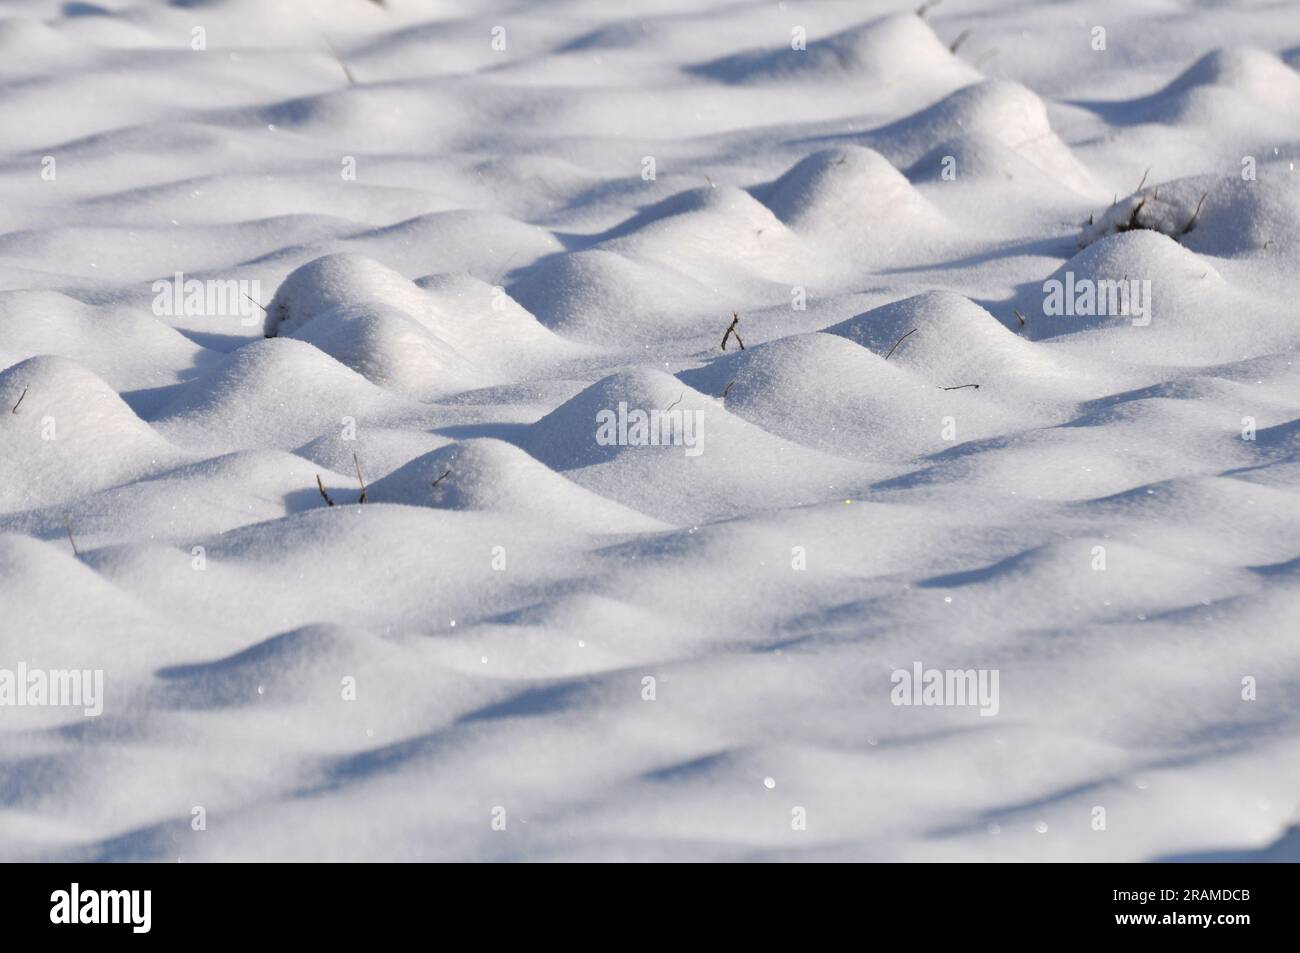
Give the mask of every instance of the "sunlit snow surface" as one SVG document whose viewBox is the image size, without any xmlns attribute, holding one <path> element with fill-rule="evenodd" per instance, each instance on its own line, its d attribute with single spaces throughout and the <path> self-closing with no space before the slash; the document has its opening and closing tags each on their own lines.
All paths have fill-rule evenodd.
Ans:
<svg viewBox="0 0 1300 953">
<path fill-rule="evenodd" d="M 0 22 L 0 670 L 102 670 L 104 710 L 0 706 L 0 857 L 7 859 L 752 859 L 1009 860 L 1300 859 L 1300 311 L 1300 4 L 943 2 L 919 18 L 907 3 L 671 0 L 77 3 L 10 0 Z M 997 705 L 898 706 L 893 674 L 916 667 L 997 673 Z M 598 439 L 601 416 L 641 410 L 695 422 L 695 448 Z M 1052 314 L 1047 281 L 1135 287 L 1140 314 Z M 157 285 L 177 276 L 240 290 L 226 305 L 173 314 Z"/>
</svg>

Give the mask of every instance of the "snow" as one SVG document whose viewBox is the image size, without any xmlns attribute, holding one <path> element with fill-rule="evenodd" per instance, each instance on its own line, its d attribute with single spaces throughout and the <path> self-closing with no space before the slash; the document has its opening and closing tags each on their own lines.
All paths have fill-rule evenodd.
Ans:
<svg viewBox="0 0 1300 953">
<path fill-rule="evenodd" d="M 1202 7 L 1110 0 L 1044 5 L 948 0 L 917 17 L 906 3 L 760 0 L 212 2 L 14 0 L 0 20 L 0 670 L 102 670 L 104 711 L 0 703 L 0 857 L 7 860 L 457 859 L 1296 860 L 1300 745 L 1300 331 L 1294 296 L 1300 261 L 1300 17 L 1295 5 Z M 997 673 L 997 706 L 895 704 L 892 675 L 915 668 Z M 173 306 L 176 278 L 237 290 L 220 308 Z M 1091 306 L 1122 285 L 1137 294 L 1133 314 Z"/>
</svg>

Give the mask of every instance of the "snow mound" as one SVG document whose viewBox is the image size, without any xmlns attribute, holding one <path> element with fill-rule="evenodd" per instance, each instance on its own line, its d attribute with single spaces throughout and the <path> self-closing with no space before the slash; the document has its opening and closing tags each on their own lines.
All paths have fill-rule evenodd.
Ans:
<svg viewBox="0 0 1300 953">
<path fill-rule="evenodd" d="M 556 362 L 580 357 L 588 351 L 554 334 L 499 285 L 492 285 L 472 275 L 457 272 L 428 275 L 416 281 L 435 309 L 455 318 L 439 323 L 440 334 L 492 375 L 507 380 L 530 375 Z"/>
<path fill-rule="evenodd" d="M 297 455 L 335 472 L 349 474 L 353 473 L 359 459 L 366 480 L 373 480 L 388 474 L 406 462 L 452 442 L 450 438 L 428 433 L 423 431 L 373 426 L 359 426 L 353 430 L 340 428 L 333 432 L 325 433 L 294 451 Z"/>
<path fill-rule="evenodd" d="M 351 145 L 371 141 L 383 141 L 411 148 L 431 148 L 469 129 L 482 118 L 466 107 L 463 96 L 430 85 L 397 83 L 390 86 L 378 84 L 349 86 L 339 90 L 276 101 L 255 109 L 235 109 L 230 111 L 230 120 L 297 132 L 320 141 Z"/>
<path fill-rule="evenodd" d="M 725 409 L 779 437 L 835 455 L 870 461 L 897 461 L 948 447 L 941 439 L 942 418 L 957 406 L 976 413 L 979 405 L 963 392 L 946 394 L 893 360 L 886 362 L 882 357 L 838 334 L 814 333 L 788 337 L 753 347 L 680 375 L 681 380 L 695 388 L 715 393 L 727 390 Z M 963 439 L 988 433 L 987 424 L 977 429 L 963 427 Z"/>
<path fill-rule="evenodd" d="M 639 511 L 675 523 L 722 518 L 765 505 L 763 501 L 792 494 L 809 502 L 834 497 L 841 482 L 868 477 L 864 467 L 815 451 L 776 436 L 727 411 L 720 400 L 698 392 L 671 375 L 655 369 L 643 368 L 623 371 L 598 381 L 531 426 L 520 442 L 533 456 L 584 486 Z"/>
<path fill-rule="evenodd" d="M 561 242 L 548 230 L 502 214 L 478 210 L 458 209 L 424 214 L 367 232 L 349 239 L 346 245 L 351 252 L 377 258 L 406 273 L 417 274 L 433 271 L 451 273 L 460 272 L 473 273 L 497 283 L 511 267 L 519 267 L 546 255 L 564 251 Z"/>
<path fill-rule="evenodd" d="M 1170 123 L 1218 123 L 1235 124 L 1241 120 L 1243 114 L 1252 115 L 1264 110 L 1294 112 L 1300 108 L 1300 75 L 1271 52 L 1251 47 L 1218 48 L 1203 56 L 1165 88 L 1147 99 L 1141 112 L 1147 118 Z"/>
<path fill-rule="evenodd" d="M 337 475 L 297 456 L 281 451 L 250 449 L 177 467 L 135 482 L 115 486 L 70 502 L 33 511 L 24 516 L 24 528 L 50 540 L 64 537 L 67 522 L 74 527 L 79 547 L 89 549 L 131 535 L 136 526 L 150 525 L 152 539 L 179 545 L 187 554 L 195 544 L 212 535 L 319 506 L 321 502 L 315 481 L 319 473 L 328 486 L 357 491 L 356 478 Z M 354 466 L 350 456 L 338 472 L 352 474 Z M 185 506 L 175 505 L 181 495 L 187 502 Z"/>
<path fill-rule="evenodd" d="M 162 683 L 163 704 L 173 707 L 208 709 L 244 705 L 278 705 L 312 700 L 338 702 L 344 678 L 373 662 L 373 655 L 390 651 L 385 641 L 362 630 L 333 624 L 315 624 L 267 638 L 235 654 L 213 661 L 170 666 L 156 672 Z"/>
<path fill-rule="evenodd" d="M 1223 257 L 1243 255 L 1267 249 L 1294 259 L 1300 257 L 1300 176 L 1290 163 L 1274 162 L 1256 166 L 1253 181 L 1239 177 L 1192 176 L 1148 187 L 1120 200 L 1085 225 L 1078 242 L 1083 248 L 1107 235 L 1142 229 L 1160 232 L 1197 251 Z"/>
<path fill-rule="evenodd" d="M 418 314 L 427 309 L 428 301 L 414 284 L 396 271 L 364 256 L 349 254 L 332 254 L 311 261 L 296 269 L 286 277 L 267 306 L 266 337 L 291 334 L 316 317 L 344 306 L 374 304 Z"/>
<path fill-rule="evenodd" d="M 1150 337 L 1172 333 L 1187 336 L 1190 326 L 1205 331 L 1232 324 L 1232 318 L 1214 315 L 1213 326 L 1206 318 L 1207 296 L 1222 295 L 1227 285 L 1212 264 L 1163 234 L 1148 230 L 1135 230 L 1105 237 L 1085 248 L 1056 270 L 1045 282 L 1019 298 L 1026 321 L 1024 336 L 1034 341 L 1096 329 L 1144 331 Z M 1139 340 L 1130 334 L 1126 336 L 1131 343 Z M 1123 295 L 1127 290 L 1129 299 L 1126 308 Z"/>
<path fill-rule="evenodd" d="M 992 605 L 1014 604 L 1028 626 L 1043 620 L 1034 618 L 1035 608 L 1017 594 L 1050 589 L 1063 592 L 1073 605 L 1087 606 L 1119 619 L 1137 612 L 1153 612 L 1182 605 L 1187 574 L 1194 572 L 1195 561 L 1155 551 L 1148 548 L 1098 536 L 1050 543 L 999 560 L 922 580 L 919 586 L 951 593 L 972 608 L 986 602 Z M 1204 578 L 1201 583 L 1207 596 L 1233 588 L 1233 580 L 1221 576 Z M 1106 571 L 1095 571 L 1097 547 L 1104 553 Z"/>
<path fill-rule="evenodd" d="M 898 245 L 901 235 L 944 228 L 945 219 L 882 154 L 857 145 L 818 151 L 804 158 L 770 185 L 755 191 L 776 217 L 797 232 L 822 242 L 843 241 L 871 248 L 879 256 Z"/>
<path fill-rule="evenodd" d="M 887 304 L 825 329 L 825 333 L 840 335 L 884 357 L 889 354 L 889 364 L 908 369 L 938 388 L 976 382 L 993 392 L 1018 391 L 1026 387 L 1063 384 L 1064 372 L 1058 361 L 1030 342 L 1009 330 L 988 311 L 958 293 L 932 291 Z"/>
<path fill-rule="evenodd" d="M 1276 325 L 1276 305 L 1252 288 L 1241 288 L 1225 280 L 1211 260 L 1152 230 L 1132 230 L 1097 240 L 1057 269 L 1045 282 L 1026 285 L 1014 301 L 1026 318 L 1025 335 L 1034 341 L 1074 334 L 1085 335 L 1095 344 L 1104 341 L 1110 360 L 1124 363 L 1182 365 L 1212 362 L 1228 353 L 1239 359 L 1274 353 L 1279 346 L 1294 346 L 1300 338 L 1300 329 Z"/>
<path fill-rule="evenodd" d="M 1219 182 L 1210 188 L 1195 226 L 1183 239 L 1184 244 L 1195 251 L 1218 256 L 1237 256 L 1263 251 L 1275 253 L 1294 263 L 1300 261 L 1300 173 L 1291 162 L 1275 162 L 1258 165 L 1255 181 L 1244 181 L 1239 175 Z M 1191 191 L 1185 193 L 1184 204 L 1191 199 Z"/>
<path fill-rule="evenodd" d="M 601 242 L 632 236 L 640 237 L 662 231 L 681 233 L 682 226 L 712 229 L 715 237 L 727 240 L 738 238 L 738 231 L 781 227 L 769 211 L 746 191 L 732 186 L 707 186 L 680 191 L 641 209 L 629 218 L 600 235 Z"/>
<path fill-rule="evenodd" d="M 6 16 L 0 19 L 0 53 L 8 69 L 24 69 L 50 62 L 51 57 L 64 62 L 82 59 L 87 52 L 86 45 L 78 42 L 39 20 L 22 16 Z"/>
<path fill-rule="evenodd" d="M 556 315 L 564 332 L 601 341 L 612 340 L 608 331 L 600 326 L 608 322 L 611 308 L 624 312 L 642 298 L 639 310 L 648 321 L 667 321 L 672 328 L 688 326 L 699 311 L 700 293 L 711 294 L 721 302 L 721 290 L 729 292 L 732 300 L 759 300 L 799 282 L 832 279 L 821 258 L 749 192 L 729 185 L 684 190 L 643 208 L 629 218 L 600 234 L 584 251 L 548 259 L 526 273 L 511 291 L 526 307 L 537 311 L 547 323 Z M 636 290 L 657 285 L 654 300 Z M 648 332 L 635 328 L 634 336 Z"/>
<path fill-rule="evenodd" d="M 188 457 L 140 419 L 111 387 L 93 373 L 72 361 L 54 356 L 36 356 L 0 371 L 0 435 L 5 451 L 0 456 L 0 510 L 25 509 L 60 502 L 153 473 L 184 461 Z"/>
<path fill-rule="evenodd" d="M 503 290 L 466 275 L 423 281 L 435 289 L 432 293 L 382 264 L 358 255 L 331 254 L 304 264 L 287 277 L 268 306 L 268 336 L 290 335 L 313 343 L 375 383 L 421 399 L 491 384 L 536 364 L 572 353 L 572 349 L 506 296 Z"/>
<path fill-rule="evenodd" d="M 485 382 L 484 375 L 457 350 L 401 310 L 368 302 L 364 305 L 342 306 L 319 315 L 292 333 L 293 338 L 310 343 L 376 385 L 418 400 L 427 401 L 439 396 L 477 387 Z"/>
<path fill-rule="evenodd" d="M 66 537 L 48 542 L 8 533 L 0 533 L 0 603 L 4 608 L 4 625 L 0 627 L 0 652 L 10 670 L 21 660 L 33 668 L 104 668 L 106 692 L 115 691 L 120 702 L 134 670 L 150 664 L 164 638 L 174 637 L 174 624 L 100 576 L 73 553 Z M 42 722 L 67 719 L 67 710 L 5 708 L 6 731 L 18 731 L 25 713 Z M 41 632 L 40 640 L 31 640 L 31 632 Z M 105 711 L 112 706 L 105 698 Z"/>
<path fill-rule="evenodd" d="M 14 356 L 10 362 L 39 354 L 56 354 L 90 369 L 118 391 L 174 383 L 176 375 L 158 369 L 160 365 L 187 367 L 203 360 L 204 349 L 161 322 L 134 309 L 91 306 L 60 292 L 44 290 L 0 292 L 0 349 Z"/>
<path fill-rule="evenodd" d="M 651 261 L 670 267 L 709 286 L 723 284 L 734 287 L 748 275 L 786 283 L 817 268 L 817 260 L 769 209 L 748 192 L 732 187 L 705 188 L 681 192 L 645 209 L 604 235 L 601 247 L 638 261 Z"/>
<path fill-rule="evenodd" d="M 306 442 L 327 430 L 341 428 L 348 417 L 358 420 L 389 410 L 400 410 L 403 403 L 314 346 L 289 338 L 256 341 L 238 349 L 205 375 L 181 386 L 154 416 L 154 425 L 181 445 L 217 451 L 271 447 L 289 450 Z"/>
<path fill-rule="evenodd" d="M 493 439 L 472 439 L 443 447 L 412 460 L 371 486 L 369 500 L 464 510 L 485 510 L 526 516 L 590 532 L 643 532 L 666 528 L 664 524 L 597 495 L 568 480 L 512 444 Z"/>
<path fill-rule="evenodd" d="M 1079 248 L 1085 248 L 1102 237 L 1131 231 L 1148 230 L 1179 240 L 1200 225 L 1205 200 L 1220 180 L 1200 176 L 1142 189 L 1112 204 L 1102 214 L 1092 216 L 1080 235 Z"/>
<path fill-rule="evenodd" d="M 978 79 L 981 74 L 955 57 L 922 18 L 910 13 L 881 17 L 807 44 L 806 50 L 785 49 L 744 51 L 693 68 L 695 72 L 730 84 L 756 84 L 801 81 L 820 83 L 840 83 L 850 80 L 857 83 L 893 86 L 908 84 L 955 86 Z"/>
<path fill-rule="evenodd" d="M 1204 55 L 1169 85 L 1168 90 L 1175 91 L 1210 85 L 1231 87 L 1258 100 L 1280 104 L 1300 95 L 1300 75 L 1273 53 L 1253 47 L 1234 47 L 1216 49 Z"/>
<path fill-rule="evenodd" d="M 907 178 L 914 183 L 952 181 L 983 186 L 1012 185 L 1019 189 L 1029 188 L 1045 192 L 1062 189 L 1063 184 L 1032 160 L 997 137 L 986 132 L 969 132 L 945 141 L 937 145 L 905 170 Z"/>
<path fill-rule="evenodd" d="M 512 297 L 547 327 L 562 335 L 593 343 L 653 340 L 667 328 L 679 328 L 694 315 L 725 311 L 722 299 L 714 290 L 663 264 L 635 261 L 611 250 L 595 249 L 548 258 L 524 274 L 509 290 Z"/>
<path fill-rule="evenodd" d="M 1097 187 L 1091 176 L 1051 128 L 1045 104 L 1040 97 L 1019 83 L 1007 80 L 986 80 L 960 89 L 919 112 L 873 131 L 867 135 L 868 143 L 902 167 L 910 166 L 928 154 L 936 143 L 972 135 L 984 136 L 1002 144 L 1027 160 L 1051 177 L 1081 194 L 1095 194 Z"/>
</svg>

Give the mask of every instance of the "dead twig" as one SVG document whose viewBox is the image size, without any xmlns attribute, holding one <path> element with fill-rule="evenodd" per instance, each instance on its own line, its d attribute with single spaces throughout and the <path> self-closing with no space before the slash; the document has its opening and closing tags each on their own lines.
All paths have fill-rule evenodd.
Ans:
<svg viewBox="0 0 1300 953">
<path fill-rule="evenodd" d="M 327 38 L 323 38 L 328 48 L 331 55 L 336 61 L 340 67 L 347 81 L 350 86 L 356 86 L 357 84 L 355 77 L 352 72 L 343 59 Z"/>
<path fill-rule="evenodd" d="M 1192 216 L 1184 227 L 1177 233 L 1180 237 L 1188 233 L 1194 226 L 1198 218 L 1204 202 L 1208 196 L 1208 191 L 1206 191 L 1199 200 Z"/>
<path fill-rule="evenodd" d="M 1143 228 L 1138 219 L 1139 213 L 1144 207 L 1147 200 L 1144 195 L 1134 207 L 1127 222 L 1122 225 L 1117 227 L 1117 231 L 1124 232 L 1131 230 L 1137 230 Z"/>
<path fill-rule="evenodd" d="M 16 414 L 29 389 L 29 385 L 24 387 L 24 389 L 11 411 L 12 414 Z"/>
<path fill-rule="evenodd" d="M 724 389 L 721 395 L 721 399 L 725 400 L 736 381 L 734 379 L 728 383 Z"/>
<path fill-rule="evenodd" d="M 450 474 L 450 468 L 447 468 L 441 475 L 432 481 L 431 487 L 436 487 L 444 478 Z"/>
<path fill-rule="evenodd" d="M 966 388 L 980 389 L 980 385 L 976 383 L 972 383 L 970 384 L 956 385 L 948 387 L 941 387 L 940 390 L 949 391 Z"/>
<path fill-rule="evenodd" d="M 70 519 L 66 513 L 64 519 L 66 531 L 75 557 L 80 555 L 73 535 Z"/>
<path fill-rule="evenodd" d="M 368 490 L 364 480 L 356 453 L 354 451 L 353 456 L 359 483 L 361 487 L 361 493 L 357 502 L 359 504 L 363 504 L 367 502 L 368 494 Z"/>
<path fill-rule="evenodd" d="M 1151 170 L 1151 166 L 1148 166 L 1144 173 L 1140 182 L 1137 188 L 1135 189 L 1135 193 L 1139 192 L 1140 193 Z"/>
<path fill-rule="evenodd" d="M 1019 322 L 1019 326 L 1023 328 L 1026 324 L 1026 320 L 1023 314 L 1017 309 L 1012 309 Z"/>
<path fill-rule="evenodd" d="M 328 494 L 323 485 L 323 483 L 318 473 L 316 479 L 320 494 L 329 506 L 331 507 L 335 506 L 334 502 Z"/>
<path fill-rule="evenodd" d="M 938 5 L 943 0 L 926 0 L 915 10 L 915 14 L 924 20 L 929 10 Z"/>
<path fill-rule="evenodd" d="M 681 395 L 674 401 L 664 409 L 665 414 L 678 404 L 684 399 L 684 390 Z"/>
<path fill-rule="evenodd" d="M 917 328 L 913 328 L 898 339 L 885 356 L 885 360 L 888 360 L 891 355 L 903 341 L 912 334 L 916 332 Z"/>
<path fill-rule="evenodd" d="M 746 349 L 736 327 L 740 318 L 737 313 L 733 311 L 733 319 L 724 335 L 721 345 L 721 349 L 725 352 L 728 341 L 733 335 L 742 350 Z"/>
<path fill-rule="evenodd" d="M 953 42 L 950 46 L 950 53 L 955 55 L 960 47 L 969 37 L 973 31 L 969 28 L 962 31 Z"/>
</svg>

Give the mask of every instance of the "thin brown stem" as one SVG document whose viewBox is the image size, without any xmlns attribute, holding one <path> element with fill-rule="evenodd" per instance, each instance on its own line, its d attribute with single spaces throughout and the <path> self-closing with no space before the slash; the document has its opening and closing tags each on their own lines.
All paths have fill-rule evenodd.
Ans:
<svg viewBox="0 0 1300 953">
<path fill-rule="evenodd" d="M 368 490 L 363 477 L 358 458 L 355 452 L 353 454 L 356 471 L 361 488 L 361 493 L 357 503 L 360 504 L 367 502 L 368 494 Z"/>
<path fill-rule="evenodd" d="M 352 72 L 343 59 L 335 49 L 328 39 L 324 40 L 332 56 L 336 61 L 340 67 L 349 85 L 353 86 L 357 85 L 355 77 Z"/>
<path fill-rule="evenodd" d="M 1184 227 L 1178 232 L 1179 236 L 1186 234 L 1193 228 L 1198 218 L 1204 203 L 1209 194 L 1207 190 L 1200 198 L 1192 216 Z"/>
<path fill-rule="evenodd" d="M 740 318 L 737 313 L 733 311 L 733 319 L 727 330 L 724 334 L 721 345 L 721 348 L 724 352 L 728 341 L 733 335 L 742 350 L 746 349 L 736 327 Z"/>
<path fill-rule="evenodd" d="M 1146 197 L 1142 197 L 1134 207 L 1127 222 L 1117 230 L 1122 231 L 1136 230 L 1143 228 L 1139 220 L 1139 215 L 1146 203 Z"/>
<path fill-rule="evenodd" d="M 913 328 L 897 340 L 885 356 L 886 362 L 889 358 L 903 341 L 918 330 L 917 328 Z"/>
</svg>

